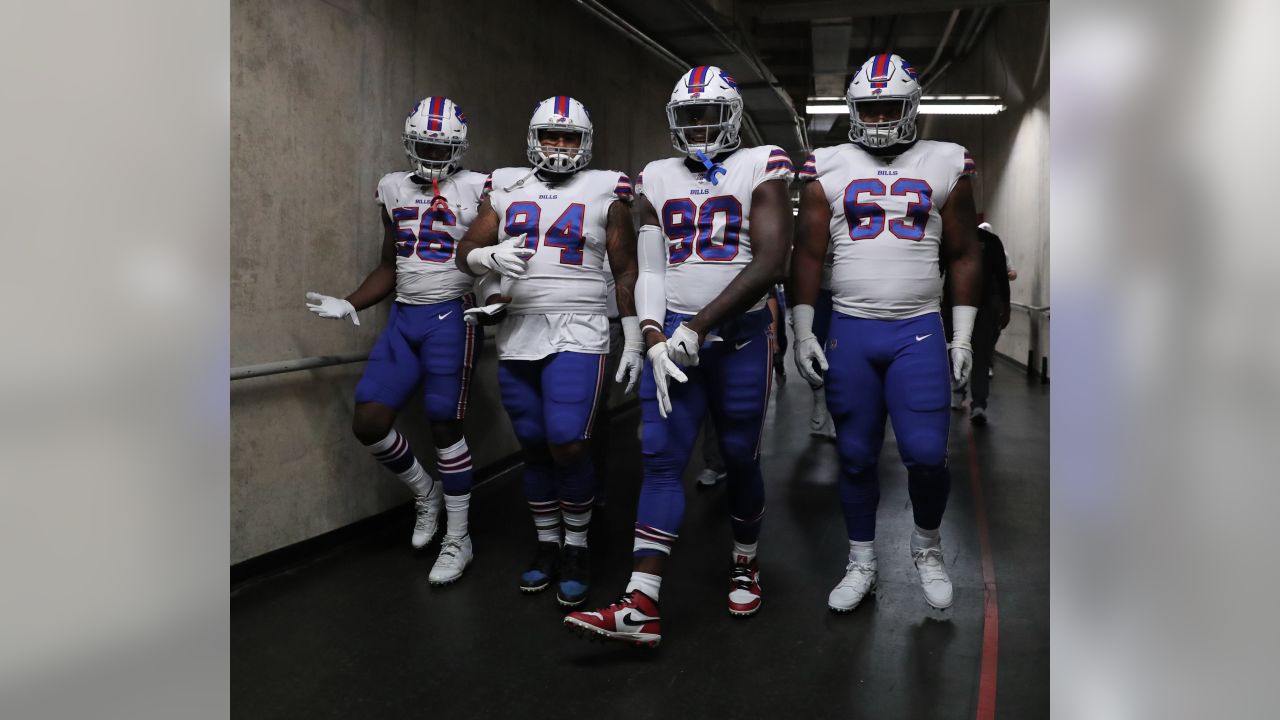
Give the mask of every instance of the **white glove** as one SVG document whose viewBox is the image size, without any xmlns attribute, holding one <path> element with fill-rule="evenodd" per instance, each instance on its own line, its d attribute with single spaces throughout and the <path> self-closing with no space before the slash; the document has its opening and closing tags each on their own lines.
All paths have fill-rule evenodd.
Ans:
<svg viewBox="0 0 1280 720">
<path fill-rule="evenodd" d="M 684 384 L 688 378 L 671 359 L 668 354 L 668 347 L 667 342 L 659 342 L 648 349 L 647 354 L 651 364 L 654 378 L 656 382 L 656 393 L 660 415 L 664 418 L 668 417 L 672 407 L 668 391 L 669 379 L 673 379 Z"/>
<path fill-rule="evenodd" d="M 313 292 L 306 292 L 306 298 L 309 311 L 316 314 L 320 317 L 328 319 L 338 319 L 349 317 L 354 324 L 359 327 L 360 323 L 356 310 L 347 300 L 332 297 Z"/>
<path fill-rule="evenodd" d="M 635 389 L 639 382 L 643 365 L 644 345 L 639 324 L 639 319 L 634 316 L 620 318 L 624 337 L 624 346 L 615 380 L 618 383 L 627 382 L 625 391 L 628 395 Z"/>
<path fill-rule="evenodd" d="M 696 367 L 699 363 L 699 350 L 700 344 L 697 333 L 688 327 L 686 323 L 682 321 L 668 341 L 670 358 L 679 365 L 686 367 Z"/>
<path fill-rule="evenodd" d="M 829 368 L 829 364 L 812 328 L 815 310 L 813 306 L 802 304 L 791 308 L 792 326 L 795 339 L 794 359 L 800 373 L 814 390 L 824 385 L 824 374 Z M 821 372 L 815 369 L 815 363 Z"/>
<path fill-rule="evenodd" d="M 522 240 L 516 240 L 514 244 L 501 244 L 472 250 L 467 256 L 467 264 L 476 274 L 492 271 L 509 278 L 520 279 L 527 277 L 527 263 L 535 251 L 521 246 Z"/>
<path fill-rule="evenodd" d="M 953 380 L 953 388 L 963 387 L 968 381 L 972 367 L 972 350 L 971 339 L 978 309 L 972 306 L 953 306 L 952 313 L 953 336 L 949 348 Z"/>
</svg>

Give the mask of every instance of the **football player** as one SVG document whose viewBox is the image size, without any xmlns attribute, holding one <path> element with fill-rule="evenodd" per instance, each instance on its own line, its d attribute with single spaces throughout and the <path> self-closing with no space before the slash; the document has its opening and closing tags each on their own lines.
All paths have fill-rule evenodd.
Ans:
<svg viewBox="0 0 1280 720">
<path fill-rule="evenodd" d="M 825 385 L 827 402 L 835 423 L 840 464 L 839 490 L 851 549 L 845 575 L 829 595 L 829 609 L 838 612 L 852 611 L 876 585 L 875 527 L 879 490 L 877 470 L 886 416 L 892 421 L 899 451 L 907 470 L 915 527 L 909 545 L 927 603 L 939 609 L 952 605 L 952 586 L 943 561 L 939 530 L 951 483 L 946 460 L 949 417 L 949 350 L 956 382 L 964 382 L 972 364 L 971 340 L 981 280 L 973 193 L 969 177 L 974 165 L 965 149 L 957 144 L 917 139 L 916 122 L 921 92 L 915 70 L 899 55 L 884 53 L 870 58 L 856 72 L 847 90 L 851 143 L 815 150 L 803 168 L 798 238 L 792 262 L 792 280 L 796 293 L 794 354 L 799 371 L 814 385 Z M 830 283 L 834 310 L 825 351 L 815 336 L 813 322 L 829 244 L 833 257 Z M 951 279 L 954 327 L 949 346 L 946 342 L 939 306 L 942 283 L 940 263 Z"/>
<path fill-rule="evenodd" d="M 493 171 L 479 216 L 462 241 L 456 261 L 459 268 L 476 276 L 493 271 L 502 277 L 499 293 L 486 297 L 486 307 L 506 303 L 505 316 L 498 325 L 499 381 L 502 398 L 525 456 L 524 487 L 539 541 L 531 566 L 519 578 L 522 592 L 537 593 L 558 579 L 557 601 L 568 608 L 584 602 L 589 586 L 587 537 L 593 502 L 594 471 L 587 444 L 601 397 L 607 390 L 605 372 L 610 339 L 603 268 L 606 254 L 616 283 L 616 299 L 626 341 L 617 377 L 633 386 L 639 379 L 643 350 L 633 296 L 636 279 L 635 238 L 630 213 L 633 186 L 622 172 L 585 169 L 591 158 L 593 129 L 585 107 L 577 100 L 561 94 L 538 103 L 528 128 L 527 153 L 532 168 L 504 168 Z"/>
<path fill-rule="evenodd" d="M 699 66 L 679 78 L 667 107 L 669 127 L 679 157 L 650 162 L 640 177 L 637 208 L 641 221 L 638 251 L 641 268 L 636 297 L 647 346 L 647 369 L 641 384 L 644 476 L 634 531 L 632 575 L 621 601 L 595 611 L 570 613 L 564 621 L 569 627 L 651 647 L 661 642 L 658 603 L 664 567 L 678 535 L 685 504 L 682 475 L 707 413 L 715 425 L 726 469 L 732 540 L 727 610 L 738 617 L 754 614 L 762 603 L 756 552 L 764 508 L 764 493 L 758 455 L 772 375 L 772 319 L 765 297 L 783 275 L 791 238 L 792 214 L 787 188 L 793 174 L 792 163 L 781 147 L 739 147 L 743 102 L 733 79 L 715 66 Z"/>
<path fill-rule="evenodd" d="M 438 559 L 428 575 L 432 584 L 446 584 L 459 578 L 473 557 L 468 528 L 468 512 L 472 479 L 472 459 L 463 431 L 470 377 L 482 336 L 463 322 L 464 298 L 472 290 L 474 279 L 456 268 L 453 262 L 455 245 L 475 218 L 485 175 L 460 168 L 460 162 L 468 146 L 466 117 L 451 99 L 434 95 L 417 102 L 405 121 L 402 139 L 413 170 L 386 174 L 379 182 L 375 196 L 384 233 L 380 263 L 345 300 L 308 292 L 308 308 L 322 318 L 348 318 L 359 326 L 357 312 L 378 303 L 395 291 L 387 326 L 375 344 L 355 393 L 353 432 L 377 460 L 407 484 L 415 495 L 417 518 L 412 537 L 413 548 L 423 548 L 435 535 L 442 503 L 447 513 L 446 528 Z M 397 415 L 420 382 L 423 386 L 426 412 L 434 437 L 439 482 L 430 477 L 402 434 L 392 427 Z"/>
</svg>

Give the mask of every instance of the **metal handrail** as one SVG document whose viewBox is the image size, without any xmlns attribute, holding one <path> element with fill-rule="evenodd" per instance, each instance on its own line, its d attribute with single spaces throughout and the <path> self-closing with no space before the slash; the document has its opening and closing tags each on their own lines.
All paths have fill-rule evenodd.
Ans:
<svg viewBox="0 0 1280 720">
<path fill-rule="evenodd" d="M 231 381 L 279 374 L 366 361 L 370 353 L 366 351 L 341 354 L 321 356 L 273 362 L 232 368 L 229 375 Z"/>
<path fill-rule="evenodd" d="M 1011 300 L 1009 305 L 1033 312 L 1048 313 L 1050 309 L 1050 305 L 1038 306 L 1033 306 Z"/>
</svg>

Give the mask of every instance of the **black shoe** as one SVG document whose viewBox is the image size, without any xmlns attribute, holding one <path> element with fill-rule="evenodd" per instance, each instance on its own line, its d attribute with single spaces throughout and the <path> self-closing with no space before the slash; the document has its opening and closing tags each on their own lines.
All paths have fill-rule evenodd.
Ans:
<svg viewBox="0 0 1280 720">
<path fill-rule="evenodd" d="M 986 411 L 985 407 L 975 407 L 971 409 L 970 418 L 972 424 L 976 426 L 985 426 L 987 423 Z"/>
<path fill-rule="evenodd" d="M 562 606 L 569 607 L 575 607 L 583 603 L 589 590 L 589 548 L 570 545 L 566 544 L 561 551 L 560 560 L 560 578 L 557 599 Z"/>
<path fill-rule="evenodd" d="M 520 577 L 520 591 L 527 593 L 539 592 L 547 588 L 558 573 L 560 554 L 560 544 L 553 542 L 539 542 L 536 553 L 528 569 Z"/>
</svg>

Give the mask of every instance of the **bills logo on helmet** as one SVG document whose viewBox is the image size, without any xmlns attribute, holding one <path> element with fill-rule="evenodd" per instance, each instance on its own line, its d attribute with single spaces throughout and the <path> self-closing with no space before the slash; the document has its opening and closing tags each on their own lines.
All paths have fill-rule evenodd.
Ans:
<svg viewBox="0 0 1280 720">
<path fill-rule="evenodd" d="M 454 107 L 456 117 L 461 123 L 466 124 L 467 122 L 465 115 L 456 104 Z"/>
<path fill-rule="evenodd" d="M 909 62 L 902 58 L 901 62 L 901 66 L 908 76 L 910 80 L 918 80 L 918 73 Z M 908 81 L 908 78 L 903 78 L 904 82 Z"/>
<path fill-rule="evenodd" d="M 421 105 L 421 101 L 418 101 L 411 109 L 405 118 L 407 119 L 417 113 Z"/>
<path fill-rule="evenodd" d="M 736 80 L 729 75 L 722 72 L 721 77 L 722 79 L 730 88 L 737 89 L 738 87 Z"/>
</svg>

